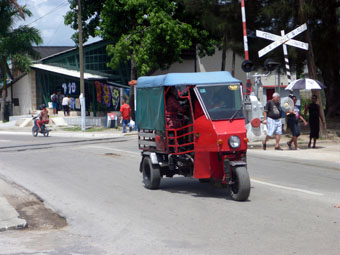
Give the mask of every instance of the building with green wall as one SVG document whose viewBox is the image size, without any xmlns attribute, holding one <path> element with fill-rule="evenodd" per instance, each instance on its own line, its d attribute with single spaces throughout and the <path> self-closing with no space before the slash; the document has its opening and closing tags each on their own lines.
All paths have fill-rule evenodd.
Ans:
<svg viewBox="0 0 340 255">
<path fill-rule="evenodd" d="M 130 79 L 130 66 L 127 64 L 122 64 L 116 71 L 106 66 L 110 59 L 106 52 L 107 41 L 100 41 L 88 45 L 84 45 L 84 77 L 86 105 L 87 111 L 93 112 L 95 116 L 97 111 L 105 112 L 116 111 L 120 104 L 121 98 L 128 93 L 129 88 L 128 83 Z M 34 63 L 31 67 L 35 74 L 35 84 L 32 86 L 35 87 L 36 94 L 34 97 L 36 106 L 50 102 L 50 97 L 53 92 L 58 91 L 72 98 L 78 98 L 80 94 L 80 88 L 79 55 L 78 48 L 73 48 L 44 58 Z"/>
</svg>

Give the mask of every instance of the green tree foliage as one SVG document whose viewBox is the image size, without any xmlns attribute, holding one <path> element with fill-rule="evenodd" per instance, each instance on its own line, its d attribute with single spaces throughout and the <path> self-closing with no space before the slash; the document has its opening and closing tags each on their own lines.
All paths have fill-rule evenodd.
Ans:
<svg viewBox="0 0 340 255">
<path fill-rule="evenodd" d="M 107 0 L 104 8 L 102 12 L 102 36 L 117 43 L 108 45 L 107 50 L 109 54 L 113 56 L 109 65 L 113 68 L 117 67 L 122 62 L 132 60 L 136 66 L 137 75 L 144 75 L 153 70 L 160 69 L 166 69 L 173 63 L 177 61 L 182 62 L 181 55 L 183 51 L 195 47 L 198 43 L 202 42 L 200 50 L 201 55 L 214 53 L 213 41 L 209 36 L 208 32 L 201 29 L 198 22 L 187 23 L 191 16 L 184 12 L 182 7 L 179 2 L 163 0 Z"/>
<path fill-rule="evenodd" d="M 186 49 L 200 47 L 200 55 L 213 54 L 215 44 L 223 50 L 230 49 L 243 55 L 243 42 L 240 4 L 238 0 L 221 1 L 217 0 L 180 0 L 176 1 L 154 0 L 102 0 L 98 1 L 88 0 L 83 0 L 83 27 L 86 32 L 85 38 L 99 34 L 104 38 L 116 42 L 108 46 L 108 51 L 113 57 L 109 65 L 114 68 L 118 67 L 120 62 L 134 60 L 139 75 L 147 74 L 158 68 L 166 68 L 176 61 L 181 61 L 181 52 Z M 300 5 L 303 4 L 304 19 L 307 23 L 310 32 L 315 63 L 324 82 L 327 87 L 325 91 L 327 100 L 326 109 L 328 117 L 340 116 L 340 77 L 339 72 L 340 64 L 339 41 L 340 25 L 339 0 L 245 0 L 246 7 L 248 38 L 250 59 L 258 66 L 262 66 L 266 57 L 271 57 L 283 64 L 283 56 L 282 49 L 278 48 L 259 60 L 258 51 L 270 43 L 266 40 L 255 37 L 255 29 L 271 32 L 278 35 L 284 30 L 288 32 L 303 23 L 301 18 Z M 292 47 L 288 47 L 291 69 L 296 70 L 300 77 L 307 59 L 305 51 Z M 65 23 L 77 29 L 76 10 L 77 6 L 74 0 L 70 0 L 72 11 L 66 15 Z M 305 32 L 294 39 L 305 41 Z"/>
<path fill-rule="evenodd" d="M 82 19 L 83 37 L 83 41 L 86 42 L 90 36 L 95 37 L 99 29 L 100 20 L 101 14 L 105 1 L 106 0 L 81 0 L 82 8 Z M 78 5 L 78 1 L 69 0 L 70 6 L 70 11 L 66 13 L 64 21 L 65 25 L 70 25 L 73 30 L 78 31 L 78 21 L 77 17 Z M 78 44 L 78 34 L 77 32 L 72 35 L 72 40 Z"/>
<path fill-rule="evenodd" d="M 9 69 L 7 63 L 9 59 L 14 63 L 15 67 L 23 71 L 27 71 L 30 63 L 29 56 L 36 54 L 33 49 L 33 44 L 39 45 L 42 41 L 39 31 L 34 28 L 26 26 L 20 26 L 14 29 L 13 24 L 16 20 L 24 17 L 23 14 L 30 16 L 31 12 L 24 7 L 18 8 L 18 5 L 13 3 L 13 1 L 1 1 L 0 4 L 0 64 L 1 78 L 3 82 L 2 93 L 2 103 L 5 102 L 7 95 L 7 74 L 9 73 Z M 4 108 L 2 104 L 1 111 L 1 117 L 3 120 Z"/>
<path fill-rule="evenodd" d="M 186 10 L 196 17 L 201 23 L 204 29 L 208 31 L 213 39 L 216 41 L 216 46 L 222 50 L 222 57 L 221 70 L 225 70 L 226 51 L 229 49 L 239 54 L 243 54 L 243 43 L 241 10 L 240 4 L 238 0 L 225 1 L 213 0 L 183 0 Z"/>
<path fill-rule="evenodd" d="M 306 22 L 310 33 L 310 41 L 314 55 L 314 61 L 321 77 L 327 87 L 326 91 L 326 112 L 328 117 L 333 117 L 340 116 L 340 100 L 338 100 L 340 96 L 340 76 L 339 72 L 340 66 L 339 38 L 340 28 L 340 17 L 339 12 L 340 2 L 336 0 L 322 1 L 324 0 L 272 0 L 270 1 L 263 1 L 261 9 L 258 14 L 258 19 L 261 25 L 258 29 L 280 34 L 280 30 L 290 31 L 304 22 Z M 304 64 L 307 64 L 307 55 L 305 51 L 291 47 L 288 47 L 292 64 L 297 67 L 298 74 L 302 72 Z M 282 62 L 282 50 L 275 50 L 270 54 Z M 306 31 L 294 39 L 307 42 Z M 300 4 L 302 10 L 300 12 Z"/>
</svg>

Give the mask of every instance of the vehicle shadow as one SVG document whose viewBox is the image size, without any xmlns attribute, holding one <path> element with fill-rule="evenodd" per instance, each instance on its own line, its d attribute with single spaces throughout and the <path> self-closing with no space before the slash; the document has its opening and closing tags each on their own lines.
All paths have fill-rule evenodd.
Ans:
<svg viewBox="0 0 340 255">
<path fill-rule="evenodd" d="M 204 183 L 199 182 L 197 179 L 182 177 L 176 177 L 174 178 L 163 178 L 160 186 L 160 190 L 172 193 L 182 194 L 186 194 L 195 197 L 207 197 L 224 199 L 231 200 L 231 198 L 228 190 L 215 183 L 210 182 Z"/>
</svg>

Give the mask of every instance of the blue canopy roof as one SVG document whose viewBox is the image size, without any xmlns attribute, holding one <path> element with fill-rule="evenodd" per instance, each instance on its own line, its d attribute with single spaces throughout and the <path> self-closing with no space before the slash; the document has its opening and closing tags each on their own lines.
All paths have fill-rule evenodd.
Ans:
<svg viewBox="0 0 340 255">
<path fill-rule="evenodd" d="M 206 85 L 221 84 L 240 83 L 241 81 L 236 79 L 232 77 L 230 73 L 226 71 L 219 71 L 215 72 L 207 72 L 185 73 L 170 73 L 165 75 L 151 76 L 145 76 L 138 78 L 137 83 L 137 88 L 145 88 L 156 87 L 168 86 L 191 85 Z"/>
</svg>

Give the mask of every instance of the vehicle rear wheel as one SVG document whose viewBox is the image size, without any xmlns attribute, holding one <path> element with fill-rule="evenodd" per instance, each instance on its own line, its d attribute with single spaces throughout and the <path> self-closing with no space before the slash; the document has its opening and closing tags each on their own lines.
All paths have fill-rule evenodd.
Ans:
<svg viewBox="0 0 340 255">
<path fill-rule="evenodd" d="M 160 170 L 158 166 L 152 164 L 151 159 L 148 157 L 144 157 L 142 164 L 142 170 L 144 186 L 148 189 L 158 189 L 160 185 L 161 177 Z"/>
<path fill-rule="evenodd" d="M 47 130 L 45 130 L 44 135 L 46 137 L 50 136 L 49 135 L 49 131 Z"/>
<path fill-rule="evenodd" d="M 37 129 L 34 125 L 32 128 L 32 134 L 35 138 L 38 134 L 38 127 Z"/>
<path fill-rule="evenodd" d="M 244 201 L 248 199 L 250 192 L 250 180 L 248 172 L 246 167 L 242 166 L 238 166 L 240 167 L 235 167 L 233 168 L 232 177 L 232 181 L 233 183 L 230 188 L 230 193 L 233 200 L 240 201 Z"/>
</svg>

